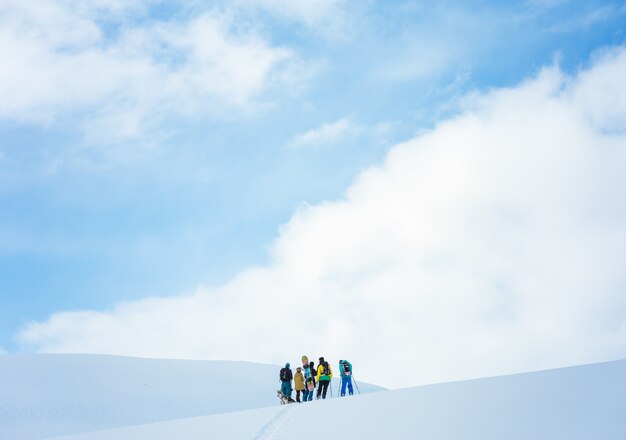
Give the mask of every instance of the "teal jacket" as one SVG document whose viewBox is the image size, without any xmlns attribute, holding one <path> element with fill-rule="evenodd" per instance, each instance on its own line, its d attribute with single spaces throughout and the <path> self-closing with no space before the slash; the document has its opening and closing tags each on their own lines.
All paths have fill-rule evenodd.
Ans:
<svg viewBox="0 0 626 440">
<path fill-rule="evenodd" d="M 339 363 L 339 370 L 341 374 L 341 377 L 347 377 L 352 375 L 352 364 L 346 360 L 343 360 L 343 361 Z M 350 371 L 349 369 L 350 373 L 348 374 L 347 375 L 344 371 L 343 363 L 347 363 L 349 365 Z"/>
</svg>

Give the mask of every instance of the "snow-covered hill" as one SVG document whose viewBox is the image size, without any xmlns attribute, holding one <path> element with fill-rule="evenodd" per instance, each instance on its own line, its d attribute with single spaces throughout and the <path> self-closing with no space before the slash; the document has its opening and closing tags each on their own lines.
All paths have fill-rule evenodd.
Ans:
<svg viewBox="0 0 626 440">
<path fill-rule="evenodd" d="M 464 439 L 487 440 L 491 439 L 524 440 L 536 439 L 565 440 L 622 440 L 626 438 L 626 360 L 600 364 L 462 382 L 434 385 L 346 398 L 200 417 L 72 436 L 62 440 L 164 440 L 168 439 L 203 440 L 210 439 L 231 440 L 293 439 L 304 440 L 338 438 L 361 439 L 426 439 L 433 440 Z"/>
<path fill-rule="evenodd" d="M 33 440 L 62 435 L 197 416 L 235 411 L 276 405 L 279 367 L 245 362 L 164 360 L 95 355 L 0 355 L 0 440 Z M 364 383 L 360 385 L 363 393 L 382 389 Z"/>
</svg>

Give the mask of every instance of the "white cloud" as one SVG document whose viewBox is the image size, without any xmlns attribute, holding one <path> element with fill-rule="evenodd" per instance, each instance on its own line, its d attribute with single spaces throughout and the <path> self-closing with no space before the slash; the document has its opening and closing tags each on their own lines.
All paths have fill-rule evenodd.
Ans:
<svg viewBox="0 0 626 440">
<path fill-rule="evenodd" d="M 602 132 L 619 132 L 623 133 L 626 128 L 624 124 L 624 108 L 626 108 L 626 94 L 623 86 L 620 82 L 621 75 L 626 68 L 626 58 L 621 50 L 612 49 L 602 52 L 601 57 L 608 57 L 615 61 L 611 64 L 601 64 L 591 71 L 582 72 L 577 87 L 577 93 L 573 96 L 574 103 L 577 107 L 586 108 L 585 116 L 595 129 Z"/>
<path fill-rule="evenodd" d="M 333 122 L 324 123 L 319 127 L 298 135 L 293 138 L 290 142 L 290 146 L 298 148 L 309 147 L 317 147 L 331 144 L 335 144 L 347 138 L 358 135 L 363 131 L 363 127 L 356 123 L 350 117 L 345 117 Z"/>
<path fill-rule="evenodd" d="M 335 146 L 344 143 L 352 143 L 365 141 L 382 145 L 389 145 L 389 138 L 400 128 L 400 123 L 393 121 L 386 121 L 377 123 L 372 125 L 368 125 L 354 121 L 351 117 L 345 117 L 332 122 L 326 122 L 316 128 L 294 136 L 288 143 L 288 147 L 295 148 L 317 148 L 331 146 Z"/>
<path fill-rule="evenodd" d="M 207 10 L 185 21 L 163 22 L 126 18 L 123 12 L 139 10 L 149 2 L 134 2 L 125 4 L 116 1 L 82 2 L 76 6 L 63 1 L 35 0 L 31 2 L 5 2 L 0 5 L 0 52 L 4 61 L 0 74 L 0 118 L 5 119 L 49 124 L 73 116 L 83 120 L 95 138 L 102 134 L 109 141 L 113 135 L 123 139 L 142 135 L 149 128 L 154 129 L 165 116 L 228 118 L 254 111 L 264 92 L 281 82 L 297 60 L 293 52 L 285 48 L 272 46 L 253 30 L 234 20 L 230 14 Z M 113 26 L 117 31 L 104 30 Z"/>
<path fill-rule="evenodd" d="M 271 362 L 296 361 L 302 355 L 352 359 L 358 378 L 394 387 L 568 365 L 626 356 L 626 273 L 623 266 L 626 256 L 626 89 L 622 86 L 626 71 L 626 50 L 622 48 L 600 56 L 591 68 L 571 78 L 552 68 L 518 86 L 468 98 L 464 112 L 422 136 L 393 148 L 384 164 L 361 173 L 340 201 L 300 209 L 282 230 L 272 248 L 273 262 L 266 267 L 247 270 L 225 285 L 212 289 L 202 288 L 185 296 L 122 303 L 109 311 L 63 312 L 22 329 L 18 338 L 25 347 L 47 352 L 98 352 L 147 356 L 253 360 Z"/>
</svg>

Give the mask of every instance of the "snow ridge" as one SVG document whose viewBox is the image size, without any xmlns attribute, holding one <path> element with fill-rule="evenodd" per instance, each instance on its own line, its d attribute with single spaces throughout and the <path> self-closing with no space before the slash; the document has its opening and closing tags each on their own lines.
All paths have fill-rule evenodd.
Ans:
<svg viewBox="0 0 626 440">
<path fill-rule="evenodd" d="M 279 366 L 229 361 L 197 361 L 148 359 L 101 355 L 62 354 L 12 355 L 0 354 L 0 440 L 34 440 L 160 422 L 269 407 L 278 411 L 276 394 Z M 253 438 L 258 427 L 268 423 L 265 417 L 247 433 L 247 438 Z M 367 385 L 365 391 L 381 391 L 379 387 Z M 276 432 L 282 428 L 267 426 L 267 433 Z"/>
<path fill-rule="evenodd" d="M 275 399 L 272 407 L 179 420 L 66 437 L 62 440 L 149 440 L 182 438 L 186 440 L 205 440 L 209 438 L 224 440 L 318 440 L 322 438 L 356 438 L 364 440 L 396 439 L 463 440 L 506 439 L 511 440 L 545 439 L 560 440 L 624 440 L 626 436 L 626 380 L 626 360 L 598 364 L 404 389 L 343 398 L 337 398 L 280 407 Z M 307 427 L 308 421 L 321 421 L 312 429 Z"/>
</svg>

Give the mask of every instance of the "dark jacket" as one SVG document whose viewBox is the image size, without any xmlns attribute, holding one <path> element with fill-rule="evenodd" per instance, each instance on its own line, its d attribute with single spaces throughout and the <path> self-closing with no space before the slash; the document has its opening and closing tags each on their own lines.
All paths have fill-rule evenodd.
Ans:
<svg viewBox="0 0 626 440">
<path fill-rule="evenodd" d="M 316 371 L 313 365 L 314 365 L 312 361 L 311 363 L 306 366 L 305 371 L 305 382 L 311 381 L 315 387 L 316 379 Z"/>
<path fill-rule="evenodd" d="M 286 367 L 285 367 L 280 370 L 279 379 L 280 380 L 284 382 L 293 380 L 293 375 L 291 369 Z"/>
</svg>

